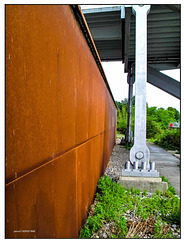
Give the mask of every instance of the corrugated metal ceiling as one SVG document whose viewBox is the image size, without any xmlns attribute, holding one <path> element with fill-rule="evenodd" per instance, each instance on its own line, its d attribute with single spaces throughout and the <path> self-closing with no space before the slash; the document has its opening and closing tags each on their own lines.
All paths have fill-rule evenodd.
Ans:
<svg viewBox="0 0 184 240">
<path fill-rule="evenodd" d="M 127 31 L 126 25 L 128 20 L 127 15 L 127 7 L 125 14 L 125 19 L 121 19 L 121 7 L 119 6 L 103 9 L 99 7 L 99 11 L 90 9 L 91 10 L 83 9 L 84 14 L 95 43 L 101 59 L 103 61 L 121 60 L 124 62 L 127 60 L 129 65 L 135 61 L 135 17 L 129 7 L 130 14 L 129 31 Z M 158 70 L 171 69 L 180 67 L 180 5 L 151 5 L 151 9 L 148 15 L 148 64 Z M 126 53 L 127 59 L 124 58 Z M 128 39 L 128 45 L 126 42 Z M 126 36 L 128 33 L 128 38 Z"/>
</svg>

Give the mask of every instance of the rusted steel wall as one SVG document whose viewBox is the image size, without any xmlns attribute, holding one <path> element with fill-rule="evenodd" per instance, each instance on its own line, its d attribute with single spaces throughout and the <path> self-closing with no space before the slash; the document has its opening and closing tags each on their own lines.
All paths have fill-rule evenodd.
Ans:
<svg viewBox="0 0 184 240">
<path fill-rule="evenodd" d="M 86 219 L 88 207 L 92 203 L 98 179 L 103 174 L 110 157 L 115 142 L 116 120 L 116 108 L 112 98 L 87 42 L 70 6 L 58 5 L 6 5 L 6 238 L 74 238 L 78 236 L 79 229 Z"/>
</svg>

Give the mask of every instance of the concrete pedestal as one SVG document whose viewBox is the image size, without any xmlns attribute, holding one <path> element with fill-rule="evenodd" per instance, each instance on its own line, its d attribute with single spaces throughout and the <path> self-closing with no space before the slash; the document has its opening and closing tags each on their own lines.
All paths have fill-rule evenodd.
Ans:
<svg viewBox="0 0 184 240">
<path fill-rule="evenodd" d="M 158 170 L 145 170 L 139 169 L 141 170 L 137 169 L 127 170 L 126 169 L 122 171 L 122 176 L 126 176 L 137 177 L 145 177 L 149 178 L 147 177 L 155 178 L 159 177 L 159 172 L 156 171 Z"/>
<path fill-rule="evenodd" d="M 135 188 L 133 189 L 138 189 L 143 192 L 145 190 L 147 190 L 147 192 L 155 193 L 158 189 L 159 190 L 162 192 L 166 191 L 168 189 L 168 185 L 167 182 L 162 182 L 162 179 L 158 177 L 157 178 L 153 177 L 127 177 L 124 176 L 120 177 L 118 182 L 124 187 L 128 189 L 130 189 L 133 187 Z"/>
</svg>

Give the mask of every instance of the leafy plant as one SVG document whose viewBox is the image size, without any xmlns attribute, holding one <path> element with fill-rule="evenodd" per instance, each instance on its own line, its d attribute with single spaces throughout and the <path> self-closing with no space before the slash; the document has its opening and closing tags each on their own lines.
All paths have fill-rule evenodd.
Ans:
<svg viewBox="0 0 184 240">
<path fill-rule="evenodd" d="M 164 148 L 170 150 L 176 150 L 180 151 L 180 129 L 170 129 L 168 130 L 164 130 L 166 131 L 162 134 L 158 136 L 157 137 L 154 142 L 155 143 Z"/>
<path fill-rule="evenodd" d="M 118 108 L 117 115 L 117 130 L 122 133 L 125 134 L 125 132 L 127 128 L 127 119 L 126 121 L 127 117 L 127 112 L 125 108 L 123 106 L 121 110 L 119 109 Z"/>
<path fill-rule="evenodd" d="M 122 139 L 124 136 L 124 134 L 121 134 L 121 133 L 117 131 L 117 139 Z"/>
<path fill-rule="evenodd" d="M 163 176 L 161 177 L 163 182 L 167 182 L 168 184 L 168 190 L 175 195 L 177 194 L 176 191 L 171 185 L 168 180 L 168 179 Z"/>
<path fill-rule="evenodd" d="M 167 129 L 169 123 L 174 122 L 179 122 L 180 120 L 180 114 L 178 110 L 169 106 L 166 110 L 162 108 L 157 109 L 157 107 L 151 107 L 149 108 L 147 104 L 147 125 L 146 132 L 147 138 L 164 148 L 173 150 L 177 150 L 180 151 L 180 129 Z M 121 133 L 125 134 L 125 132 L 127 128 L 127 119 L 128 103 L 128 99 L 125 99 L 120 102 L 116 102 L 117 108 L 118 106 L 117 117 L 117 129 L 119 133 Z M 135 96 L 133 97 L 132 112 L 132 132 L 134 132 L 135 107 Z M 132 145 L 126 145 L 127 149 L 131 149 Z"/>
<path fill-rule="evenodd" d="M 143 196 L 147 196 L 147 190 L 145 190 L 144 189 Z"/>
<path fill-rule="evenodd" d="M 81 231 L 79 237 L 80 238 L 90 238 L 91 234 L 91 232 L 88 226 L 85 226 Z"/>
<path fill-rule="evenodd" d="M 154 228 L 154 238 L 173 238 L 172 232 L 169 230 L 168 229 L 168 228 L 164 226 L 166 226 L 166 222 L 162 221 L 162 220 L 158 215 L 157 218 Z"/>
<path fill-rule="evenodd" d="M 112 234 L 111 238 L 125 238 L 129 230 L 127 224 L 125 217 L 125 215 L 128 211 L 142 219 L 146 220 L 150 216 L 159 216 L 155 225 L 154 236 L 155 237 L 163 238 L 172 235 L 169 233 L 165 234 L 164 229 L 164 222 L 172 224 L 180 224 L 180 201 L 177 197 L 173 195 L 173 189 L 171 188 L 166 191 L 167 192 L 161 193 L 158 189 L 155 195 L 154 193 L 152 197 L 153 198 L 147 197 L 147 193 L 146 189 L 142 194 L 139 189 L 132 188 L 127 190 L 118 183 L 114 183 L 109 177 L 105 176 L 98 181 L 98 185 L 95 202 L 96 202 L 95 209 L 88 219 L 87 219 L 86 223 L 80 233 L 80 238 L 89 238 L 92 234 L 96 232 L 101 228 L 102 228 L 104 223 L 115 222 L 115 233 Z M 168 181 L 165 177 L 161 177 L 163 181 Z"/>
<path fill-rule="evenodd" d="M 147 116 L 146 135 L 147 138 L 154 138 L 155 136 L 160 134 L 164 132 L 163 131 L 159 123 L 153 120 L 151 116 Z"/>
<path fill-rule="evenodd" d="M 101 221 L 101 217 L 99 213 L 98 215 L 94 215 L 93 217 L 89 217 L 87 221 L 89 228 L 92 232 L 94 232 L 98 230 L 102 225 Z"/>
<path fill-rule="evenodd" d="M 157 218 L 154 229 L 154 238 L 161 238 L 162 237 L 161 224 L 161 220 L 159 216 L 157 216 Z"/>
<path fill-rule="evenodd" d="M 118 223 L 117 226 L 117 227 L 119 231 L 118 232 L 118 236 L 117 234 L 118 238 L 126 238 L 126 236 L 128 232 L 127 222 L 125 218 L 123 216 Z"/>
</svg>

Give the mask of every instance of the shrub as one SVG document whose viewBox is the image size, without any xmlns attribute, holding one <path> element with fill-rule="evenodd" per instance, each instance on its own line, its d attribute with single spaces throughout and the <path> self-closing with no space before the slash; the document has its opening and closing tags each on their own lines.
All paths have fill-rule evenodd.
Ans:
<svg viewBox="0 0 184 240">
<path fill-rule="evenodd" d="M 171 129 L 167 130 L 162 134 L 159 136 L 157 136 L 156 140 L 153 142 L 155 143 L 162 147 L 167 148 L 165 149 L 176 150 L 180 150 L 180 129 Z"/>
<path fill-rule="evenodd" d="M 121 111 L 120 109 L 118 109 L 117 116 L 117 130 L 121 133 L 125 134 L 125 132 L 127 128 L 127 113 L 125 109 L 125 108 L 122 107 Z"/>
<path fill-rule="evenodd" d="M 86 226 L 81 230 L 79 238 L 90 238 L 91 234 L 91 232 L 88 226 Z"/>
<path fill-rule="evenodd" d="M 148 138 L 154 138 L 155 136 L 155 135 L 163 133 L 163 131 L 160 126 L 159 123 L 155 122 L 150 116 L 147 116 L 147 121 L 146 136 Z"/>
</svg>

